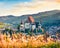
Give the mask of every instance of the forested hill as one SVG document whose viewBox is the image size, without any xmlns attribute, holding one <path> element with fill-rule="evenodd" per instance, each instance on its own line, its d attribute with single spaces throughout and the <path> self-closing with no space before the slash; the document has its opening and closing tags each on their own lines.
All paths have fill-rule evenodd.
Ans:
<svg viewBox="0 0 60 48">
<path fill-rule="evenodd" d="M 41 23 L 44 25 L 55 25 L 53 24 L 59 25 L 60 23 L 60 10 L 54 10 L 50 11 L 40 12 L 36 14 L 34 14 L 24 15 L 16 17 L 16 16 L 11 15 L 5 16 L 1 16 L 0 18 L 0 22 L 8 23 L 16 25 L 20 23 L 21 19 L 22 20 L 25 21 L 28 17 L 29 16 L 33 16 L 35 20 L 36 21 L 40 21 L 41 19 Z M 23 20 L 23 19 L 24 19 L 25 20 Z"/>
</svg>

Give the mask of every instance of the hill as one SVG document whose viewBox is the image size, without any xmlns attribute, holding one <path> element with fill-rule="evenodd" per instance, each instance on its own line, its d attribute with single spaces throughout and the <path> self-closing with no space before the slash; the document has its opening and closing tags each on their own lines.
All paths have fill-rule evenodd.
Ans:
<svg viewBox="0 0 60 48">
<path fill-rule="evenodd" d="M 0 18 L 0 22 L 9 23 L 15 25 L 19 24 L 21 20 L 25 21 L 26 21 L 26 20 L 28 17 L 29 16 L 33 16 L 36 22 L 37 21 L 41 21 L 42 25 L 48 26 L 51 25 L 60 25 L 60 10 L 51 10 L 53 11 L 48 11 L 42 12 L 35 14 L 24 15 L 16 17 L 16 16 L 11 15 L 5 16 L 1 16 Z M 23 19 L 24 19 L 24 20 L 23 20 Z"/>
</svg>

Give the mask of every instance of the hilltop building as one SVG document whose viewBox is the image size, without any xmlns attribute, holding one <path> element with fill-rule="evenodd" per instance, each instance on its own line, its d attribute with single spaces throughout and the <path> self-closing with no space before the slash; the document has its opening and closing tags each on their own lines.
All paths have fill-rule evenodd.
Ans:
<svg viewBox="0 0 60 48">
<path fill-rule="evenodd" d="M 35 21 L 33 17 L 31 16 L 29 16 L 28 19 L 29 23 L 34 23 Z"/>
<path fill-rule="evenodd" d="M 20 32 L 24 32 L 25 30 L 24 23 L 21 19 L 20 28 L 19 27 L 20 31 Z"/>
<path fill-rule="evenodd" d="M 37 23 L 35 21 L 33 17 L 31 16 L 29 16 L 25 22 L 21 21 L 20 26 L 20 31 L 23 32 L 27 33 L 28 32 L 35 32 L 33 33 L 40 32 L 37 30 L 41 30 L 41 26 L 40 21 Z M 42 32 L 43 31 L 41 31 L 41 32 Z"/>
</svg>

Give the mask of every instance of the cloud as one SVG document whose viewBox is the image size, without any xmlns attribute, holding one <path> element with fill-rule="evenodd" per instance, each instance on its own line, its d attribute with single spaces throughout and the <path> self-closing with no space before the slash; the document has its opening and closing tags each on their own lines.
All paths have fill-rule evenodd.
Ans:
<svg viewBox="0 0 60 48">
<path fill-rule="evenodd" d="M 60 3 L 60 0 L 56 0 L 57 3 Z"/>
<path fill-rule="evenodd" d="M 54 1 L 55 2 L 51 1 L 49 1 L 51 2 L 47 1 L 42 0 L 44 1 L 41 0 L 36 1 L 38 0 L 36 0 L 31 1 L 33 2 L 28 2 L 18 3 L 13 5 L 9 8 L 3 9 L 5 8 L 0 9 L 1 13 L 0 11 L 0 15 L 13 15 L 18 16 L 26 14 L 32 14 L 40 12 L 52 10 L 56 9 L 60 10 L 60 4 Z"/>
<path fill-rule="evenodd" d="M 60 4 L 60 0 L 32 0 L 35 1 L 46 1 L 55 2 L 59 2 Z"/>
</svg>

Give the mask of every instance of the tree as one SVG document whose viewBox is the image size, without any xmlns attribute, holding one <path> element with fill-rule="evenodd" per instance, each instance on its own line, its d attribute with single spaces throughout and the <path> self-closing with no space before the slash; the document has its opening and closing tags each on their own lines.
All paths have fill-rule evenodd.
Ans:
<svg viewBox="0 0 60 48">
<path fill-rule="evenodd" d="M 20 31 L 20 25 L 17 26 L 18 32 Z"/>
</svg>

